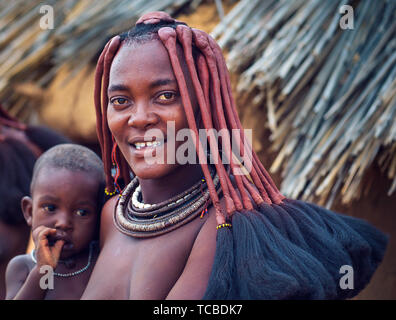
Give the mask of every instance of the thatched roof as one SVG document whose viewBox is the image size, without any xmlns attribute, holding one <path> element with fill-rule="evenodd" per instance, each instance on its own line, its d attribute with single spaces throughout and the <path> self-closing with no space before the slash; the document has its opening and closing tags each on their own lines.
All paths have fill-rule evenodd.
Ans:
<svg viewBox="0 0 396 320">
<path fill-rule="evenodd" d="M 31 109 L 34 105 L 30 96 L 23 98 L 20 94 L 20 90 L 15 91 L 15 84 L 25 83 L 24 89 L 32 93 L 39 92 L 40 88 L 46 87 L 53 79 L 59 70 L 66 66 L 70 71 L 70 77 L 74 76 L 88 64 L 94 60 L 106 42 L 111 36 L 129 29 L 143 13 L 160 10 L 166 11 L 173 15 L 193 9 L 202 1 L 198 0 L 166 0 L 162 1 L 152 0 L 102 0 L 98 1 L 86 0 L 50 0 L 45 2 L 38 0 L 14 0 L 1 2 L 0 7 L 0 100 L 7 106 L 12 106 L 12 113 L 25 120 L 29 117 Z M 45 21 L 47 11 L 40 12 L 40 8 L 44 5 L 52 6 L 54 15 L 54 21 L 53 29 L 43 30 L 40 25 L 40 20 Z"/>
<path fill-rule="evenodd" d="M 396 190 L 396 1 L 352 1 L 354 12 L 354 30 L 342 30 L 339 25 L 341 16 L 339 9 L 346 1 L 322 0 L 274 1 L 242 0 L 215 29 L 212 34 L 228 52 L 228 63 L 232 71 L 240 74 L 237 87 L 239 104 L 254 110 L 258 114 L 264 110 L 267 119 L 266 126 L 270 128 L 273 148 L 278 154 L 271 168 L 273 173 L 283 168 L 282 191 L 288 196 L 310 200 L 319 195 L 321 204 L 331 204 L 336 194 L 341 192 L 344 203 L 360 197 L 364 189 L 368 190 L 375 185 L 366 185 L 363 179 L 366 172 L 375 161 L 393 182 L 389 190 L 389 195 Z"/>
<path fill-rule="evenodd" d="M 320 202 L 331 204 L 336 194 L 341 193 L 345 202 L 360 198 L 363 190 L 371 187 L 364 182 L 364 175 L 375 161 L 393 182 L 388 194 L 396 190 L 396 30 L 396 1 L 350 1 L 355 10 L 354 30 L 342 30 L 339 26 L 339 8 L 346 1 L 322 0 L 241 0 L 214 30 L 213 34 L 227 51 L 227 61 L 232 72 L 238 75 L 237 96 L 242 118 L 249 117 L 255 121 L 254 136 L 258 138 L 266 125 L 272 132 L 273 148 L 278 154 L 271 168 L 273 172 L 283 169 L 282 192 L 287 196 L 309 200 L 318 195 Z M 129 29 L 141 14 L 153 10 L 164 10 L 173 15 L 195 9 L 201 0 L 158 0 L 54 0 L 45 2 L 55 8 L 54 30 L 42 30 L 39 26 L 41 1 L 14 0 L 0 3 L 0 98 L 21 120 L 27 120 L 37 103 L 33 98 L 40 95 L 40 90 L 52 84 L 55 76 L 67 69 L 66 81 L 75 75 L 81 79 L 88 77 L 80 72 L 94 62 L 106 39 L 117 33 Z"/>
</svg>

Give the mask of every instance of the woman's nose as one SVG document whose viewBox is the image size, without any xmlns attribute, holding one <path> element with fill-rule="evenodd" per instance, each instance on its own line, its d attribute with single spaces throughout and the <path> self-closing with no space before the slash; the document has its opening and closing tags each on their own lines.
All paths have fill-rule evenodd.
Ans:
<svg viewBox="0 0 396 320">
<path fill-rule="evenodd" d="M 148 103 L 140 102 L 141 103 L 136 103 L 136 107 L 131 114 L 128 121 L 128 125 L 139 129 L 148 129 L 159 122 L 159 116 L 150 108 Z"/>
</svg>

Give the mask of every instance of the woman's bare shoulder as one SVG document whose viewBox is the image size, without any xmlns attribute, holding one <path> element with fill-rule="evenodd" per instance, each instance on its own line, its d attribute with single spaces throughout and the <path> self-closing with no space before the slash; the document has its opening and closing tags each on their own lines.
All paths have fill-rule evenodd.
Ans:
<svg viewBox="0 0 396 320">
<path fill-rule="evenodd" d="M 216 211 L 213 205 L 208 209 L 207 218 L 200 230 L 195 240 L 193 249 L 191 253 L 194 254 L 194 248 L 207 247 L 212 248 L 210 249 L 215 249 L 216 244 L 217 226 L 216 215 Z M 224 198 L 220 198 L 220 206 L 223 212 L 226 212 L 225 203 Z"/>
<path fill-rule="evenodd" d="M 204 296 L 210 276 L 216 251 L 216 237 L 217 235 L 215 210 L 212 206 L 206 214 L 207 216 L 195 240 L 190 254 L 182 274 L 168 295 L 166 299 L 200 299 Z"/>
<path fill-rule="evenodd" d="M 102 249 L 104 242 L 109 235 L 115 231 L 116 231 L 116 229 L 113 222 L 113 217 L 115 208 L 117 204 L 117 201 L 120 195 L 116 195 L 109 199 L 104 205 L 102 209 L 101 215 L 100 230 L 100 246 Z"/>
</svg>

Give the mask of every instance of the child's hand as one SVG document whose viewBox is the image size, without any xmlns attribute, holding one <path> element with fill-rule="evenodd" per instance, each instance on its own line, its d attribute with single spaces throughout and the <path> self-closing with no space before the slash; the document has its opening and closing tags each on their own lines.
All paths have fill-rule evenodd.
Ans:
<svg viewBox="0 0 396 320">
<path fill-rule="evenodd" d="M 50 228 L 43 226 L 39 226 L 34 230 L 33 234 L 33 238 L 35 242 L 36 248 L 36 252 L 37 266 L 40 267 L 44 265 L 48 265 L 55 269 L 58 263 L 62 248 L 65 242 L 64 240 L 57 240 L 53 246 L 49 245 L 48 237 L 56 235 L 57 229 Z"/>
</svg>

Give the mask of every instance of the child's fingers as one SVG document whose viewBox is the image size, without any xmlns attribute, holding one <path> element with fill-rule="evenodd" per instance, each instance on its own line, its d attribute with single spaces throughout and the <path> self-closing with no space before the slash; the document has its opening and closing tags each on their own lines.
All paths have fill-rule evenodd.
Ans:
<svg viewBox="0 0 396 320">
<path fill-rule="evenodd" d="M 48 239 L 47 237 L 52 234 L 56 233 L 56 230 L 42 226 L 39 227 L 35 229 L 35 233 L 33 238 L 35 245 L 36 249 L 39 249 L 40 245 L 42 247 L 48 247 Z"/>
<path fill-rule="evenodd" d="M 56 229 L 45 228 L 39 233 L 38 238 L 38 246 L 48 247 L 49 245 L 48 240 L 48 236 L 55 234 L 56 234 Z"/>
<path fill-rule="evenodd" d="M 54 268 L 56 267 L 57 261 L 54 264 L 54 260 L 52 251 L 50 246 L 49 245 L 48 237 L 51 235 L 56 234 L 56 229 L 50 228 L 43 226 L 41 226 L 36 229 L 36 233 L 37 237 L 35 243 L 37 251 L 37 260 L 39 265 L 49 265 L 53 267 Z"/>
<path fill-rule="evenodd" d="M 53 262 L 53 260 L 51 250 L 49 246 L 40 245 L 38 249 L 37 250 L 36 257 L 37 255 L 37 264 L 40 266 L 45 265 L 49 265 L 53 267 L 54 267 Z"/>
<path fill-rule="evenodd" d="M 47 237 L 49 235 L 56 234 L 57 230 L 53 228 L 49 228 L 45 227 L 40 233 L 39 235 L 39 239 L 43 237 Z"/>
<path fill-rule="evenodd" d="M 58 263 L 62 248 L 65 242 L 64 240 L 59 240 L 53 245 L 55 246 L 40 246 L 40 247 L 37 254 L 39 263 L 41 265 L 49 265 L 54 269 L 56 268 Z"/>
<path fill-rule="evenodd" d="M 55 235 L 57 232 L 57 230 L 53 228 L 49 228 L 44 226 L 38 226 L 34 231 L 35 241 L 37 252 L 37 259 L 38 265 L 49 265 L 55 269 L 58 263 L 59 259 L 63 246 L 65 242 L 64 240 L 57 240 L 54 245 L 49 246 L 49 239 L 51 235 Z"/>
<path fill-rule="evenodd" d="M 52 228 L 49 228 L 44 226 L 40 226 L 36 228 L 33 233 L 33 239 L 36 241 L 40 241 L 42 238 L 52 234 L 54 234 L 56 233 L 56 229 Z"/>
<path fill-rule="evenodd" d="M 66 242 L 63 240 L 57 240 L 52 249 L 52 253 L 54 260 L 56 263 L 56 265 L 58 261 L 64 244 Z"/>
<path fill-rule="evenodd" d="M 34 241 L 37 241 L 40 233 L 46 228 L 48 228 L 44 226 L 40 226 L 36 228 L 32 231 L 32 236 Z"/>
</svg>

